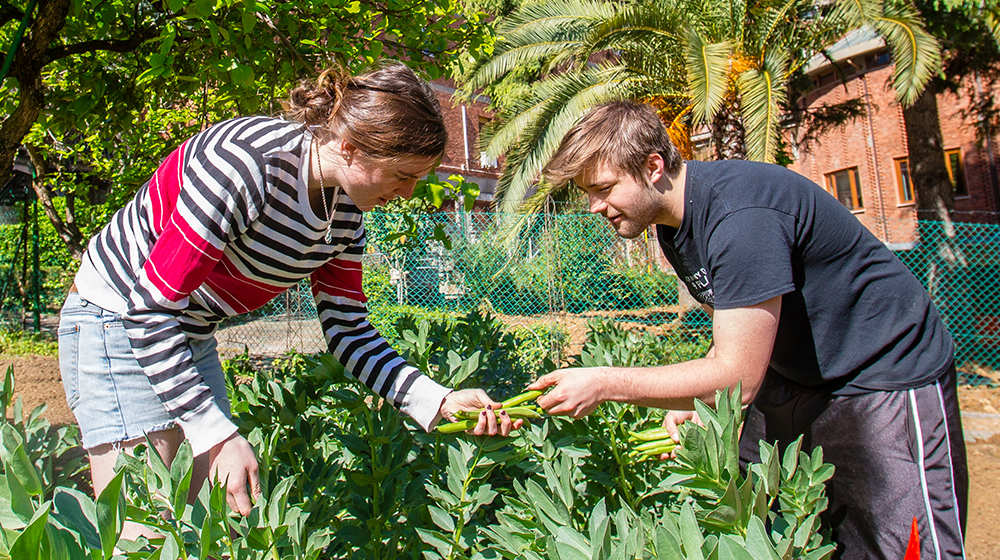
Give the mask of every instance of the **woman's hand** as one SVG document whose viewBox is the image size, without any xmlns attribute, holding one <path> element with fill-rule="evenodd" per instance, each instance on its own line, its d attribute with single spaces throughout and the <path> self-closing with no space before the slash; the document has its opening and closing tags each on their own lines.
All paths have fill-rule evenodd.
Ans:
<svg viewBox="0 0 1000 560">
<path fill-rule="evenodd" d="M 239 433 L 235 433 L 229 438 L 209 449 L 209 480 L 222 482 L 227 484 L 227 501 L 231 509 L 245 515 L 250 513 L 252 506 L 251 493 L 254 500 L 260 496 L 261 490 L 258 469 L 258 464 L 251 446 Z M 246 491 L 249 484 L 250 494 Z"/>
<path fill-rule="evenodd" d="M 568 368 L 554 371 L 540 377 L 527 388 L 531 390 L 545 390 L 550 387 L 554 387 L 535 401 L 550 414 L 568 415 L 578 419 L 591 413 L 605 400 L 604 368 Z"/>
<path fill-rule="evenodd" d="M 439 411 L 440 416 L 448 421 L 455 421 L 454 413 L 460 410 L 467 411 L 476 411 L 484 409 L 479 415 L 477 424 L 470 432 L 476 435 L 495 435 L 508 436 L 512 430 L 519 429 L 523 423 L 523 419 L 512 420 L 502 408 L 502 404 L 490 399 L 486 392 L 481 389 L 467 389 L 454 391 L 446 396 Z"/>
</svg>

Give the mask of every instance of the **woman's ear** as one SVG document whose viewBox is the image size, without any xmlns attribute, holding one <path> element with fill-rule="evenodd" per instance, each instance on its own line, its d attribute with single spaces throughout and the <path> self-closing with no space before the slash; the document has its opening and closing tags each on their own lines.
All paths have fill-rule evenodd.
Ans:
<svg viewBox="0 0 1000 560">
<path fill-rule="evenodd" d="M 347 140 L 342 139 L 340 142 L 340 154 L 349 164 L 357 153 L 357 148 Z"/>
</svg>

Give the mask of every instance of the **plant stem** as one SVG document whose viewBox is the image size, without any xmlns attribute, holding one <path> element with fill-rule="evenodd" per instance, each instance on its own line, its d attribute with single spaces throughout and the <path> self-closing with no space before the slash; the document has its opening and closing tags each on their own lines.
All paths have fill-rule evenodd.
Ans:
<svg viewBox="0 0 1000 560">
<path fill-rule="evenodd" d="M 378 511 L 380 495 L 380 484 L 375 480 L 372 484 L 372 496 L 373 498 L 372 509 L 377 519 L 380 519 L 380 511 Z M 377 469 L 377 450 L 374 442 L 374 438 L 369 438 L 370 451 L 371 455 L 371 470 L 373 476 Z M 374 425 L 372 417 L 372 408 L 365 407 L 365 419 L 369 435 L 374 433 Z M 375 560 L 380 559 L 381 541 L 373 543 L 372 550 Z M 378 526 L 374 527 L 379 537 L 381 536 L 381 522 Z"/>
<path fill-rule="evenodd" d="M 617 436 L 617 432 L 620 422 L 611 423 L 605 413 L 602 406 L 597 407 L 598 414 L 608 426 L 611 440 L 611 449 L 619 471 L 619 478 L 625 498 L 630 507 L 635 508 L 635 499 L 632 493 L 632 489 L 626 477 L 624 466 L 618 447 L 619 441 Z"/>
<path fill-rule="evenodd" d="M 449 560 L 454 557 L 455 550 L 461 546 L 460 541 L 465 522 L 464 513 L 461 508 L 461 503 L 465 502 L 470 484 L 473 479 L 473 472 L 482 456 L 482 447 L 477 445 L 476 452 L 464 481 L 460 498 L 460 508 L 458 512 L 458 518 L 455 529 L 453 532 L 453 539 L 455 546 L 449 556 Z"/>
</svg>

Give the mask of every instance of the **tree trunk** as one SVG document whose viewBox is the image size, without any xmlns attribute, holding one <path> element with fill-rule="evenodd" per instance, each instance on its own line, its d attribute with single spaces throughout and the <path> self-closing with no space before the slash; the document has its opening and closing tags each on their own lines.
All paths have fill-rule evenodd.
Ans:
<svg viewBox="0 0 1000 560">
<path fill-rule="evenodd" d="M 11 114 L 5 118 L 0 126 L 0 185 L 5 184 L 10 177 L 12 166 L 17 150 L 37 119 L 45 104 L 42 71 L 47 61 L 45 52 L 49 45 L 58 39 L 59 33 L 64 25 L 72 0 L 47 0 L 39 3 L 37 15 L 25 33 L 22 43 L 18 48 L 8 78 L 17 79 L 18 104 Z"/>
<path fill-rule="evenodd" d="M 27 144 L 27 149 L 36 170 L 36 176 L 32 183 L 32 187 L 46 215 L 57 233 L 66 245 L 72 258 L 77 261 L 81 260 L 83 251 L 82 242 L 82 235 L 75 224 L 75 218 L 69 219 L 72 215 L 70 204 L 67 202 L 66 210 L 68 219 L 64 222 L 54 206 L 50 193 L 44 184 L 46 175 L 46 167 L 44 159 L 35 146 Z"/>
<path fill-rule="evenodd" d="M 946 165 L 936 97 L 937 90 L 936 83 L 931 81 L 912 107 L 904 108 L 903 113 L 908 144 L 908 156 L 910 176 L 915 189 L 918 218 L 924 220 L 934 220 L 950 223 L 954 204 L 954 193 Z"/>
<path fill-rule="evenodd" d="M 745 129 L 739 111 L 739 100 L 737 96 L 732 95 L 712 119 L 711 136 L 716 159 L 719 160 L 746 159 Z"/>
<path fill-rule="evenodd" d="M 924 276 L 923 281 L 953 333 L 957 335 L 965 331 L 966 327 L 957 323 L 963 318 L 949 316 L 948 302 L 956 299 L 956 290 L 962 290 L 966 283 L 961 282 L 962 272 L 968 264 L 957 235 L 951 213 L 954 208 L 954 190 L 946 167 L 936 94 L 939 88 L 933 79 L 914 104 L 903 110 L 904 121 L 908 144 L 908 161 L 911 180 L 914 187 L 917 206 L 919 240 L 925 249 L 927 260 L 922 269 L 914 270 Z"/>
</svg>

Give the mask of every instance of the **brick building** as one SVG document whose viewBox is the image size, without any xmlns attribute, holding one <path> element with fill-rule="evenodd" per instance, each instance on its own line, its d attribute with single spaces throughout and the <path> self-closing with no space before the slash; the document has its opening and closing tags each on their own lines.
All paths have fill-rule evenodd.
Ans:
<svg viewBox="0 0 1000 560">
<path fill-rule="evenodd" d="M 834 66 L 825 58 L 814 58 L 806 68 L 816 87 L 806 98 L 807 109 L 855 98 L 863 100 L 866 115 L 831 131 L 809 146 L 798 146 L 792 133 L 788 142 L 793 162 L 789 168 L 813 180 L 839 199 L 880 239 L 892 247 L 906 248 L 916 240 L 916 217 L 914 189 L 909 179 L 906 136 L 901 105 L 896 102 L 891 83 L 893 67 L 882 40 L 872 33 L 851 33 L 830 50 L 846 80 L 842 80 Z M 1000 158 L 1000 137 L 977 142 L 975 118 L 969 110 L 969 99 L 963 95 L 943 94 L 938 96 L 939 117 L 947 165 L 955 187 L 955 221 L 996 222 L 1000 203 L 995 164 Z M 960 91 L 985 86 L 981 80 L 972 79 Z"/>
<path fill-rule="evenodd" d="M 500 170 L 499 162 L 489 159 L 479 150 L 479 138 L 481 130 L 490 121 L 491 116 L 487 109 L 489 100 L 482 95 L 470 102 L 457 102 L 453 97 L 456 90 L 454 82 L 450 79 L 442 78 L 432 82 L 432 88 L 437 92 L 449 137 L 445 152 L 435 173 L 441 179 L 446 179 L 451 175 L 462 175 L 467 181 L 476 183 L 480 188 L 480 194 L 476 203 L 476 210 L 485 209 L 492 205 Z M 446 211 L 454 208 L 451 204 L 447 203 Z"/>
</svg>

